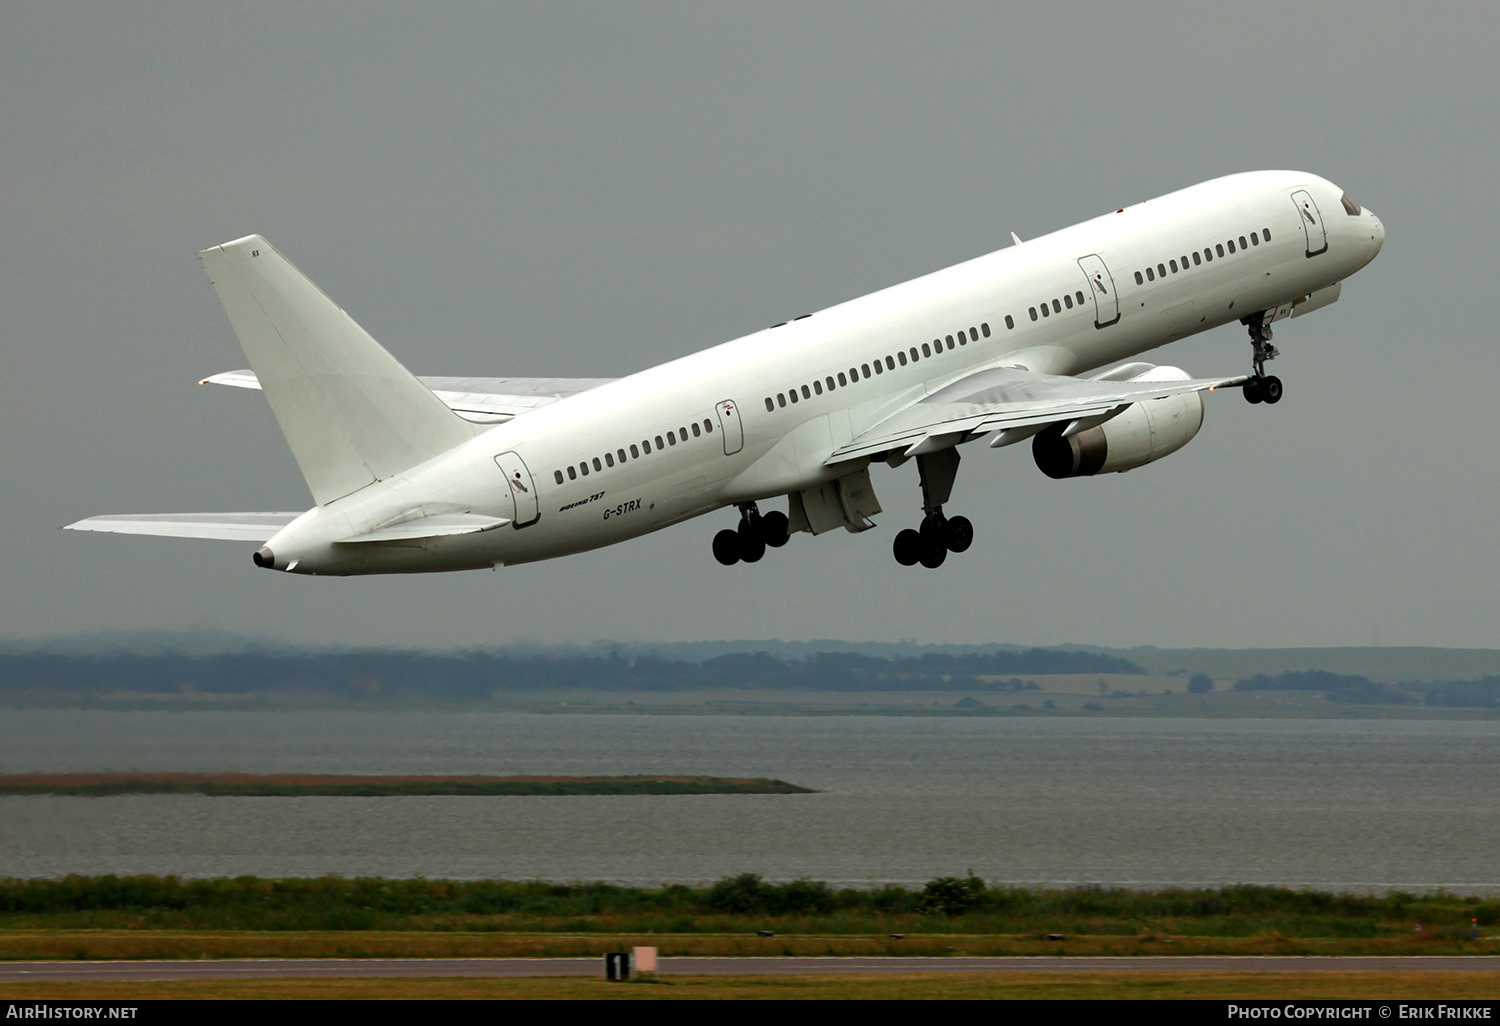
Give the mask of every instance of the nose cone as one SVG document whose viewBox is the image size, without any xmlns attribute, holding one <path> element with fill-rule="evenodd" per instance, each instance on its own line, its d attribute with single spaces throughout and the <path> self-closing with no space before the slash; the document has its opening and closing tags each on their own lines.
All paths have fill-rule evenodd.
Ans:
<svg viewBox="0 0 1500 1026">
<path fill-rule="evenodd" d="M 1385 238 L 1385 231 L 1382 221 L 1372 212 L 1366 209 L 1365 213 L 1369 223 L 1370 247 L 1369 259 L 1373 259 L 1382 249 Z"/>
</svg>

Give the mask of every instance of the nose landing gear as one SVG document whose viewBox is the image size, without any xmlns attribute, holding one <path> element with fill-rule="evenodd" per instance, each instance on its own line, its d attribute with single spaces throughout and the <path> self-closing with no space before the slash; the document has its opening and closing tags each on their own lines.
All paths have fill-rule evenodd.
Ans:
<svg viewBox="0 0 1500 1026">
<path fill-rule="evenodd" d="M 741 518 L 738 528 L 721 530 L 713 538 L 712 549 L 716 561 L 726 566 L 741 562 L 754 563 L 764 557 L 767 547 L 778 548 L 785 545 L 789 539 L 789 522 L 786 514 L 776 511 L 761 515 L 754 502 L 740 504 Z"/>
<path fill-rule="evenodd" d="M 1282 380 L 1273 375 L 1265 375 L 1265 363 L 1279 355 L 1279 350 L 1271 344 L 1272 334 L 1271 324 L 1266 321 L 1264 312 L 1259 312 L 1243 320 L 1249 329 L 1253 351 L 1252 356 L 1254 375 L 1243 387 L 1243 393 L 1247 401 L 1253 404 L 1275 404 L 1281 400 L 1283 392 Z"/>
</svg>

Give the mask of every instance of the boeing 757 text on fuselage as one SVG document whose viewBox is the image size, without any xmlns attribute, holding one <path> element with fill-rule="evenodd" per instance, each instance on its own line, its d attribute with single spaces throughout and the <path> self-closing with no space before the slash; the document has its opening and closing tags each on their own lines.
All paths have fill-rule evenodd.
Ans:
<svg viewBox="0 0 1500 1026">
<path fill-rule="evenodd" d="M 1375 258 L 1385 238 L 1381 221 L 1323 178 L 1300 172 L 1263 170 L 1216 179 L 1058 231 L 619 379 L 415 377 L 266 241 L 253 235 L 203 251 L 202 260 L 252 368 L 205 380 L 263 390 L 317 504 L 306 512 L 115 515 L 83 519 L 71 529 L 254 542 L 256 565 L 301 574 L 345 575 L 489 568 L 547 559 L 616 543 L 727 507 L 738 509 L 738 524 L 714 537 L 713 554 L 721 563 L 754 562 L 798 532 L 866 531 L 879 511 L 869 468 L 918 461 L 924 518 L 893 538 L 897 562 L 935 567 L 973 541 L 970 520 L 945 514 L 964 445 L 982 439 L 997 448 L 1028 440 L 1039 468 L 1053 479 L 1130 470 L 1172 453 L 1192 439 L 1202 425 L 1204 391 L 1237 386 L 1251 403 L 1279 402 L 1283 383 L 1267 373 L 1273 323 L 1321 308 L 1338 299 L 1342 281 Z M 1177 368 L 1122 360 L 1233 320 L 1249 328 L 1253 373 L 1196 380 Z M 762 512 L 757 504 L 781 497 L 789 509 Z"/>
</svg>

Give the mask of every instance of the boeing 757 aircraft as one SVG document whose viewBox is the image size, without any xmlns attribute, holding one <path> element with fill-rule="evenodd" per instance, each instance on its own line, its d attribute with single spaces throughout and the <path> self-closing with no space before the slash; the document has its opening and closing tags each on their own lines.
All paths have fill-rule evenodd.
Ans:
<svg viewBox="0 0 1500 1026">
<path fill-rule="evenodd" d="M 206 382 L 263 390 L 313 496 L 307 512 L 114 515 L 79 520 L 71 529 L 253 542 L 255 565 L 300 574 L 341 575 L 462 570 L 525 563 L 594 549 L 733 506 L 738 522 L 713 538 L 712 553 L 721 564 L 754 563 L 798 533 L 869 530 L 880 510 L 870 472 L 872 464 L 918 463 L 923 517 L 893 537 L 897 562 L 934 568 L 973 542 L 970 519 L 946 514 L 964 444 L 1002 448 L 1028 439 L 1040 471 L 1055 479 L 1132 470 L 1179 450 L 1201 429 L 1205 392 L 1237 386 L 1251 403 L 1278 403 L 1283 383 L 1267 373 L 1273 323 L 1335 303 L 1343 281 L 1378 255 L 1385 237 L 1381 221 L 1330 181 L 1299 171 L 1261 171 L 1227 176 L 1113 212 L 969 261 L 619 379 L 415 377 L 263 238 L 253 235 L 204 250 L 200 257 L 252 367 L 207 378 Z M 1145 351 L 1235 320 L 1250 331 L 1253 373 L 1196 380 L 1177 368 L 1130 360 Z M 788 511 L 761 511 L 759 503 L 785 497 Z"/>
</svg>

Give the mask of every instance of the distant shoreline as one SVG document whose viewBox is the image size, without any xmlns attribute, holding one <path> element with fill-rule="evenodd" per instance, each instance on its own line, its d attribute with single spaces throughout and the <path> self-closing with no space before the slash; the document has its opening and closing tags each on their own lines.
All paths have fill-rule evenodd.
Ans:
<svg viewBox="0 0 1500 1026">
<path fill-rule="evenodd" d="M 128 794 L 193 794 L 247 797 L 302 797 L 321 796 L 366 797 L 458 795 L 467 796 L 684 795 L 733 794 L 791 794 L 814 793 L 811 789 L 768 778 L 726 778 L 706 776 L 470 776 L 392 775 L 129 773 L 40 773 L 0 775 L 0 795 L 53 795 L 95 797 Z"/>
</svg>

